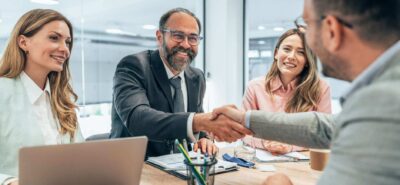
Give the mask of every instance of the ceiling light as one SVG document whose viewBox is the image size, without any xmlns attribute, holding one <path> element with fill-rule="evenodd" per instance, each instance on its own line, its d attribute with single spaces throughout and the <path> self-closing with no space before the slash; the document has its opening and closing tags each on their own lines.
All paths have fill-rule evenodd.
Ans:
<svg viewBox="0 0 400 185">
<path fill-rule="evenodd" d="M 110 28 L 105 30 L 107 33 L 114 34 L 123 34 L 124 32 L 122 30 L 114 28 Z"/>
<path fill-rule="evenodd" d="M 258 30 L 264 30 L 265 28 L 265 27 L 260 25 L 260 26 L 257 27 Z"/>
<path fill-rule="evenodd" d="M 152 30 L 156 29 L 156 26 L 154 25 L 143 25 L 142 27 L 143 29 Z"/>
<path fill-rule="evenodd" d="M 52 5 L 59 4 L 59 1 L 57 0 L 30 0 L 31 2 L 41 4 Z"/>
<path fill-rule="evenodd" d="M 273 30 L 277 32 L 281 32 L 285 30 L 284 29 L 283 27 L 274 27 Z"/>
<path fill-rule="evenodd" d="M 138 36 L 137 34 L 130 32 L 124 31 L 120 29 L 116 28 L 109 28 L 105 30 L 106 33 L 120 35 L 134 36 Z"/>
</svg>

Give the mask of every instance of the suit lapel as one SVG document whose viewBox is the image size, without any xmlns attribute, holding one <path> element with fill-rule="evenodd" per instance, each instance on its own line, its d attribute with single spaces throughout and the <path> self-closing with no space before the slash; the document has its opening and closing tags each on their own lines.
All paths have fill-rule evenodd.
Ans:
<svg viewBox="0 0 400 185">
<path fill-rule="evenodd" d="M 153 52 L 152 52 L 150 58 L 151 67 L 154 77 L 161 88 L 163 93 L 167 99 L 171 111 L 173 111 L 173 104 L 171 90 L 169 83 L 169 82 L 165 68 L 162 61 L 158 50 L 157 50 Z"/>
<path fill-rule="evenodd" d="M 185 71 L 185 79 L 187 90 L 188 103 L 188 107 L 187 112 L 198 112 L 197 107 L 197 103 L 198 105 L 197 99 L 199 96 L 199 91 L 200 93 L 199 86 L 199 76 L 198 76 L 192 72 L 192 71 L 189 66 Z"/>
</svg>

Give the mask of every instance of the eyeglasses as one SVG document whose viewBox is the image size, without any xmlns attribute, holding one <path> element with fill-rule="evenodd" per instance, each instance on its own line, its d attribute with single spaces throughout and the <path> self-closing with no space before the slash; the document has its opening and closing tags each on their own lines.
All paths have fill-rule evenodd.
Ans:
<svg viewBox="0 0 400 185">
<path fill-rule="evenodd" d="M 302 29 L 306 30 L 308 26 L 307 27 L 307 23 L 304 20 L 302 16 L 300 16 L 295 19 L 294 23 L 298 29 Z M 338 22 L 347 27 L 351 29 L 352 27 L 353 29 L 353 25 L 342 19 L 337 17 L 335 17 L 338 21 Z M 320 17 L 321 18 L 313 21 L 321 21 L 325 19 L 327 17 L 324 15 Z"/>
<path fill-rule="evenodd" d="M 193 46 L 197 46 L 203 38 L 203 37 L 200 36 L 196 34 L 186 34 L 180 31 L 172 30 L 168 29 L 164 29 L 161 31 L 165 32 L 169 32 L 171 35 L 173 41 L 178 42 L 180 43 L 184 41 L 187 36 L 188 42 L 189 44 Z"/>
</svg>

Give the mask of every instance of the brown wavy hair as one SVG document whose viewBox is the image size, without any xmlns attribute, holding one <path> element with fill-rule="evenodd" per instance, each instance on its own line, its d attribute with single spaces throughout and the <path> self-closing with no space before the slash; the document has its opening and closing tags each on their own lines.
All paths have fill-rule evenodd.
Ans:
<svg viewBox="0 0 400 185">
<path fill-rule="evenodd" d="M 68 19 L 58 12 L 50 9 L 34 9 L 24 14 L 18 21 L 14 27 L 6 48 L 0 61 L 0 77 L 14 78 L 18 76 L 24 69 L 27 61 L 27 57 L 24 51 L 18 46 L 18 38 L 21 34 L 27 37 L 32 37 L 43 28 L 43 26 L 53 21 L 64 21 L 69 28 L 71 38 L 71 42 L 69 46 L 69 50 L 72 51 L 73 39 L 73 30 L 72 25 Z M 61 126 L 59 132 L 63 134 L 69 133 L 72 142 L 77 128 L 77 116 L 75 111 L 77 96 L 74 92 L 70 84 L 71 77 L 69 67 L 69 58 L 63 63 L 63 70 L 60 72 L 55 72 L 53 71 L 48 74 L 51 90 L 51 106 L 53 115 L 59 122 Z"/>
<path fill-rule="evenodd" d="M 298 29 L 291 29 L 287 31 L 279 38 L 274 50 L 274 56 L 275 56 L 282 42 L 288 37 L 292 35 L 297 35 L 301 38 L 303 46 L 305 50 L 305 55 L 306 63 L 303 70 L 299 75 L 299 79 L 296 85 L 297 85 L 294 91 L 292 96 L 289 100 L 285 106 L 285 112 L 305 112 L 311 109 L 316 109 L 321 97 L 320 79 L 317 70 L 316 57 L 306 43 L 303 31 Z M 279 76 L 280 72 L 277 65 L 277 61 L 274 57 L 274 61 L 269 71 L 266 76 L 266 90 L 269 95 L 273 98 L 273 94 L 271 91 L 271 86 L 272 80 Z"/>
</svg>

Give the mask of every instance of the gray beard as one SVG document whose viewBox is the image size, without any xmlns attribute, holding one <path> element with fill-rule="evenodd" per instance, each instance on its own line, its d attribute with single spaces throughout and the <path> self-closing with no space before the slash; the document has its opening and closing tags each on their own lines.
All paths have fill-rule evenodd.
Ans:
<svg viewBox="0 0 400 185">
<path fill-rule="evenodd" d="M 189 59 L 185 61 L 179 60 L 181 61 L 177 62 L 178 59 L 176 59 L 175 60 L 174 55 L 170 55 L 168 56 L 167 57 L 167 61 L 170 66 L 176 71 L 180 72 L 185 70 L 187 66 L 191 64 L 191 60 Z"/>
<path fill-rule="evenodd" d="M 164 52 L 164 57 L 167 61 L 170 66 L 176 71 L 180 72 L 184 71 L 187 67 L 187 66 L 191 64 L 196 55 L 197 54 L 192 51 L 184 51 L 188 54 L 189 58 L 186 60 L 179 59 L 175 58 L 175 50 L 180 50 L 179 48 L 175 49 L 173 47 L 170 51 L 167 47 L 164 40 L 162 48 Z"/>
</svg>

